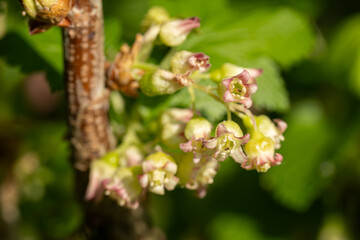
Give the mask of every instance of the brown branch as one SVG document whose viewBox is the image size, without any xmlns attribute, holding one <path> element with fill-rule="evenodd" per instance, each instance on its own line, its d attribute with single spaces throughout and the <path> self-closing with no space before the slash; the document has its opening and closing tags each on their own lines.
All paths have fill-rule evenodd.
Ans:
<svg viewBox="0 0 360 240">
<path fill-rule="evenodd" d="M 107 198 L 97 205 L 84 201 L 85 191 L 87 185 L 89 164 L 94 160 L 100 157 L 110 150 L 114 148 L 115 142 L 109 126 L 108 112 L 109 104 L 109 90 L 105 88 L 105 65 L 103 41 L 103 21 L 101 0 L 76 0 L 67 17 L 71 24 L 63 31 L 65 66 L 65 82 L 68 105 L 68 121 L 70 129 L 70 135 L 72 150 L 72 160 L 75 167 L 76 190 L 84 208 L 85 225 L 83 231 L 88 239 L 162 239 L 154 236 L 154 232 L 150 227 L 146 212 L 143 207 L 133 211 L 120 207 L 114 201 Z"/>
</svg>

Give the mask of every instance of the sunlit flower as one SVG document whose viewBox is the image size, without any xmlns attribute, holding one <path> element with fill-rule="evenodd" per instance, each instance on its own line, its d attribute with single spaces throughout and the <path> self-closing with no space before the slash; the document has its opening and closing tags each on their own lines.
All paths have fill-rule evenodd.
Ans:
<svg viewBox="0 0 360 240">
<path fill-rule="evenodd" d="M 208 149 L 203 145 L 203 141 L 209 139 L 212 127 L 211 123 L 204 118 L 200 117 L 196 117 L 198 118 L 194 118 L 187 123 L 185 130 L 185 137 L 187 138 L 188 142 L 187 142 L 180 144 L 180 149 L 185 152 L 192 152 L 194 156 L 193 160 L 195 164 L 199 162 L 203 155 L 207 155 L 206 153 Z"/>
<path fill-rule="evenodd" d="M 278 153 L 275 153 L 275 145 L 273 140 L 269 137 L 265 136 L 257 130 L 251 137 L 250 141 L 245 145 L 244 149 L 247 156 L 247 161 L 243 162 L 242 167 L 248 170 L 255 169 L 259 172 L 265 172 L 271 167 L 276 165 L 280 165 L 283 159 L 282 155 Z"/>
<path fill-rule="evenodd" d="M 143 174 L 139 175 L 139 180 L 141 188 L 148 188 L 151 192 L 162 195 L 165 193 L 165 188 L 168 190 L 173 190 L 177 184 L 179 180 L 175 175 L 177 171 L 177 166 L 174 159 L 170 156 L 162 152 L 158 152 L 148 156 L 142 164 Z"/>
<path fill-rule="evenodd" d="M 257 126 L 259 131 L 265 135 L 263 136 L 269 137 L 273 140 L 275 145 L 275 149 L 279 149 L 281 146 L 281 141 L 284 141 L 285 139 L 283 135 L 283 134 L 287 127 L 287 123 L 280 119 L 274 119 L 273 122 L 268 117 L 264 115 L 260 115 L 260 116 L 255 117 Z"/>
<path fill-rule="evenodd" d="M 218 87 L 218 93 L 222 98 L 224 102 L 237 102 L 243 104 L 247 108 L 251 107 L 252 103 L 250 96 L 257 91 L 257 87 L 256 83 L 254 79 L 250 78 L 250 75 L 248 71 L 244 70 L 243 72 L 233 77 L 222 80 Z"/>
<path fill-rule="evenodd" d="M 128 146 L 124 153 L 120 158 L 120 166 L 125 167 L 137 166 L 141 165 L 141 164 L 143 160 L 143 155 L 138 147 L 134 145 Z"/>
<path fill-rule="evenodd" d="M 200 160 L 196 165 L 193 161 L 193 153 L 187 153 L 179 162 L 179 167 L 177 176 L 179 177 L 180 183 L 188 189 L 192 190 L 196 190 L 196 195 L 200 198 L 205 197 L 207 190 L 207 185 L 214 183 L 214 178 L 217 173 L 219 166 L 219 162 L 215 159 L 211 157 L 205 157 Z"/>
<path fill-rule="evenodd" d="M 220 123 L 217 127 L 215 131 L 215 138 L 209 140 L 205 140 L 203 143 L 207 148 L 212 149 L 216 149 L 214 156 L 218 161 L 224 161 L 227 157 L 231 156 L 236 162 L 241 163 L 245 161 L 246 157 L 242 149 L 242 145 L 248 142 L 250 138 L 249 134 L 244 135 L 240 128 L 238 124 L 232 121 L 225 121 Z"/>
<path fill-rule="evenodd" d="M 90 170 L 89 181 L 85 197 L 86 200 L 96 199 L 97 200 L 102 196 L 104 188 L 103 187 L 103 182 L 108 180 L 112 177 L 116 170 L 118 165 L 118 159 L 119 159 L 117 154 L 112 152 L 107 154 L 106 154 L 102 159 L 96 160 L 91 163 Z"/>
<path fill-rule="evenodd" d="M 160 38 L 162 42 L 168 46 L 172 47 L 177 46 L 183 43 L 186 39 L 191 30 L 200 26 L 200 19 L 196 17 L 186 19 L 182 20 L 179 19 L 166 22 L 162 24 L 160 31 Z"/>
<path fill-rule="evenodd" d="M 134 209 L 138 208 L 139 204 L 138 198 L 142 190 L 138 180 L 137 176 L 142 172 L 141 167 L 120 167 L 116 172 L 111 179 L 106 179 L 103 183 L 105 190 L 105 194 L 112 198 L 116 200 L 120 206 L 125 206 L 129 208 Z"/>
</svg>

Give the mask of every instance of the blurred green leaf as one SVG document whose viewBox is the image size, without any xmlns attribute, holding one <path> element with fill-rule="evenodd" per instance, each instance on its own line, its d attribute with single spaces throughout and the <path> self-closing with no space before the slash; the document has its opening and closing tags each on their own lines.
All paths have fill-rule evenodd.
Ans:
<svg viewBox="0 0 360 240">
<path fill-rule="evenodd" d="M 290 104 L 289 100 L 288 93 L 284 85 L 285 85 L 283 79 L 280 74 L 277 66 L 271 59 L 267 58 L 260 58 L 256 64 L 253 64 L 257 67 L 263 69 L 263 74 L 257 78 L 258 88 L 257 92 L 254 94 L 253 99 L 256 106 L 272 111 L 283 112 L 289 109 Z"/>
<path fill-rule="evenodd" d="M 336 33 L 334 39 L 330 42 L 329 53 L 328 58 L 325 66 L 329 76 L 328 78 L 334 81 L 334 83 L 340 86 L 344 86 L 344 81 L 348 82 L 348 86 L 350 90 L 351 90 L 359 96 L 360 96 L 360 74 L 359 70 L 360 62 L 360 32 L 355 30 L 360 28 L 360 15 L 358 14 L 349 18 L 343 23 L 340 25 L 339 29 Z"/>
<path fill-rule="evenodd" d="M 280 150 L 284 157 L 284 161 L 279 167 L 273 168 L 267 173 L 263 175 L 263 182 L 272 193 L 277 200 L 288 207 L 298 211 L 303 211 L 309 208 L 314 200 L 319 196 L 329 180 L 330 175 L 326 174 L 322 176 L 321 171 L 322 164 L 327 158 L 327 151 L 333 139 L 332 129 L 327 120 L 320 105 L 316 102 L 308 101 L 295 106 L 293 111 L 287 122 L 289 127 L 285 133 L 286 142 L 284 141 Z M 333 166 L 331 162 L 325 162 Z"/>
<path fill-rule="evenodd" d="M 228 239 L 235 240 L 240 240 L 247 239 L 256 240 L 265 239 L 260 232 L 255 222 L 251 219 L 243 216 L 239 216 L 232 213 L 223 213 L 218 216 L 213 220 L 208 229 L 208 234 L 211 240 L 224 240 Z"/>
<path fill-rule="evenodd" d="M 111 60 L 113 59 L 120 48 L 120 40 L 122 32 L 122 28 L 118 19 L 109 17 L 105 17 L 104 22 L 105 42 L 105 52 L 107 57 Z"/>
<path fill-rule="evenodd" d="M 16 66 L 20 66 L 23 73 L 28 73 L 45 70 L 47 74 L 47 78 L 53 91 L 61 89 L 63 85 L 63 81 L 59 67 L 62 68 L 62 63 L 61 52 L 58 51 L 57 48 L 61 49 L 61 45 L 55 46 L 57 44 L 48 44 L 44 43 L 41 51 L 35 48 L 34 43 L 29 42 L 29 39 L 25 38 L 21 35 L 15 32 L 8 32 L 4 38 L 0 40 L 0 56 L 4 57 L 9 64 Z M 41 48 L 41 41 L 47 41 L 45 36 L 37 45 L 37 48 Z M 57 68 L 53 63 L 57 62 Z M 49 49 L 49 53 L 46 53 L 47 49 Z M 52 34 L 56 35 L 55 31 Z M 51 43 L 51 38 L 49 40 Z M 49 59 L 54 58 L 51 60 Z"/>
<path fill-rule="evenodd" d="M 255 96 L 255 104 L 270 111 L 275 111 L 282 112 L 288 109 L 289 102 L 282 78 L 275 63 L 279 63 L 282 67 L 287 68 L 298 62 L 309 54 L 312 48 L 314 41 L 314 35 L 310 24 L 306 21 L 302 15 L 288 8 L 280 8 L 276 9 L 263 9 L 256 11 L 247 13 L 238 17 L 234 17 L 234 13 L 230 9 L 218 14 L 225 17 L 220 20 L 214 18 L 202 21 L 202 27 L 197 34 L 193 34 L 188 41 L 181 46 L 181 49 L 188 49 L 192 51 L 202 51 L 209 55 L 214 68 L 220 67 L 225 62 L 230 62 L 245 67 L 254 67 L 263 68 L 264 72 L 263 76 L 259 78 L 259 88 L 258 92 Z"/>
</svg>

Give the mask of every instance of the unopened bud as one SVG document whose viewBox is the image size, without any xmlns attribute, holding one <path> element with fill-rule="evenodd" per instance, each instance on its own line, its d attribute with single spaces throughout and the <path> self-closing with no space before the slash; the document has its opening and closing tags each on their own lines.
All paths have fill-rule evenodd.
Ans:
<svg viewBox="0 0 360 240">
<path fill-rule="evenodd" d="M 176 74 L 166 70 L 159 69 L 154 72 L 155 73 L 149 74 L 145 74 L 141 80 L 140 83 L 140 88 L 142 92 L 146 95 L 151 96 L 163 95 L 167 94 L 171 94 L 175 92 L 183 87 L 184 86 L 180 84 L 177 79 Z"/>
<path fill-rule="evenodd" d="M 211 65 L 209 62 L 209 56 L 206 55 L 202 53 L 194 53 L 187 51 L 180 51 L 180 52 L 175 53 L 171 60 L 171 62 L 172 72 L 176 73 L 185 74 L 189 74 L 197 70 L 201 72 L 203 72 L 207 70 Z"/>
<path fill-rule="evenodd" d="M 71 8 L 71 0 L 20 0 L 23 6 L 25 11 L 29 17 L 35 20 L 46 23 L 54 24 L 54 25 L 58 24 L 61 20 L 67 16 Z"/>
<path fill-rule="evenodd" d="M 155 7 L 150 8 L 147 13 L 144 19 L 141 24 L 144 29 L 146 29 L 150 27 L 152 25 L 159 25 L 169 20 L 170 18 L 170 17 L 166 9 L 162 7 L 158 6 L 153 6 Z"/>
<path fill-rule="evenodd" d="M 219 82 L 225 78 L 229 78 L 237 75 L 241 73 L 245 70 L 250 74 L 250 78 L 253 79 L 254 79 L 261 75 L 263 71 L 261 70 L 263 69 L 249 68 L 245 68 L 238 66 L 234 64 L 228 63 L 224 63 L 221 68 L 216 70 L 211 73 L 211 79 L 215 81 Z"/>
<path fill-rule="evenodd" d="M 163 43 L 168 46 L 172 47 L 177 46 L 183 43 L 186 39 L 191 30 L 200 26 L 200 19 L 196 17 L 192 17 L 194 18 L 190 18 L 182 20 L 174 20 L 163 23 L 160 30 L 160 38 Z"/>
</svg>

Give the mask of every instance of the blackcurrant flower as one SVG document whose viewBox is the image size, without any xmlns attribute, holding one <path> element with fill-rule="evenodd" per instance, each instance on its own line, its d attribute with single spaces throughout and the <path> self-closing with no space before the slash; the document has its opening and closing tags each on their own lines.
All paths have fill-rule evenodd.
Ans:
<svg viewBox="0 0 360 240">
<path fill-rule="evenodd" d="M 117 168 L 119 163 L 119 158 L 117 154 L 113 152 L 110 152 L 100 159 L 92 162 L 90 168 L 89 181 L 86 192 L 85 199 L 88 200 L 94 199 L 98 199 L 102 196 L 104 188 L 103 187 L 103 182 L 111 179 Z"/>
<path fill-rule="evenodd" d="M 177 184 L 179 180 L 175 175 L 177 171 L 177 166 L 174 159 L 169 155 L 162 152 L 158 152 L 148 156 L 142 164 L 143 174 L 139 175 L 139 180 L 141 188 L 148 188 L 151 192 L 162 195 L 165 193 L 165 188 L 168 190 L 173 190 Z"/>
<path fill-rule="evenodd" d="M 251 137 L 250 141 L 245 145 L 244 149 L 247 156 L 247 161 L 243 162 L 242 167 L 248 170 L 256 169 L 259 172 L 266 172 L 271 167 L 276 165 L 280 165 L 283 159 L 282 155 L 278 153 L 275 154 L 275 145 L 273 140 L 269 137 L 264 136 L 260 131 L 255 131 Z"/>
<path fill-rule="evenodd" d="M 222 80 L 219 84 L 218 89 L 218 93 L 222 98 L 224 102 L 237 102 L 243 104 L 247 108 L 251 107 L 252 103 L 250 96 L 257 91 L 257 85 L 254 79 L 250 78 L 250 75 L 248 71 L 244 70 L 243 72 L 233 77 Z"/>
<path fill-rule="evenodd" d="M 120 206 L 125 206 L 129 208 L 134 209 L 138 208 L 139 204 L 138 198 L 142 190 L 137 177 L 142 171 L 140 165 L 135 167 L 122 167 L 118 169 L 114 175 L 110 179 L 106 179 L 103 183 L 105 190 L 105 194 L 112 198 L 116 200 Z"/>
<path fill-rule="evenodd" d="M 196 117 L 198 118 L 194 118 L 187 123 L 185 130 L 185 137 L 187 138 L 188 142 L 182 143 L 180 145 L 180 149 L 185 152 L 193 152 L 194 157 L 193 160 L 196 165 L 204 155 L 207 155 L 207 151 L 208 149 L 203 145 L 203 141 L 209 139 L 212 127 L 211 123 L 204 118 L 200 117 Z"/>
<path fill-rule="evenodd" d="M 217 127 L 215 131 L 215 138 L 208 140 L 203 141 L 204 146 L 210 149 L 216 149 L 214 154 L 214 158 L 219 161 L 224 161 L 227 157 L 231 156 L 236 162 L 241 163 L 245 161 L 246 157 L 242 149 L 242 145 L 248 142 L 250 138 L 249 134 L 244 135 L 241 129 L 238 124 L 232 121 L 222 121 Z"/>
<path fill-rule="evenodd" d="M 183 185 L 188 189 L 192 190 L 196 190 L 196 195 L 200 198 L 205 197 L 207 190 L 207 186 L 213 183 L 215 175 L 216 175 L 219 167 L 219 162 L 215 159 L 211 157 L 205 157 L 200 160 L 198 164 L 194 164 L 193 159 L 193 153 L 187 153 L 181 160 L 179 164 L 178 176 L 182 185 Z"/>
</svg>

